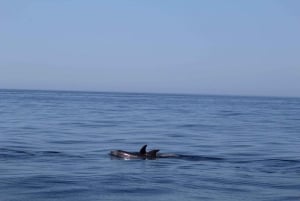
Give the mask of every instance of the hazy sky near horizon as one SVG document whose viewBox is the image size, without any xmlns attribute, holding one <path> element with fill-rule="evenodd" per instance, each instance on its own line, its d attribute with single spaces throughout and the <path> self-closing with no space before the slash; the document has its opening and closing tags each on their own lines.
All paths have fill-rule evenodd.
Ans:
<svg viewBox="0 0 300 201">
<path fill-rule="evenodd" d="M 73 0 L 4 0 L 0 2 L 0 88 L 107 91 L 216 94 L 280 96 L 300 96 L 300 0 L 260 0 L 242 1 L 230 0 L 226 1 L 208 0 L 153 0 L 149 1 L 131 0 L 87 1 Z"/>
</svg>

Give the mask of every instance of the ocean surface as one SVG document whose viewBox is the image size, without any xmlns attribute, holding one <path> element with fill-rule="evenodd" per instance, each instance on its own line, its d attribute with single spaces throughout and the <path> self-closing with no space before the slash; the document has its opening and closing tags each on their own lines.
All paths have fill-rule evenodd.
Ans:
<svg viewBox="0 0 300 201">
<path fill-rule="evenodd" d="M 139 201 L 182 200 L 251 201 L 255 200 L 272 201 L 300 201 L 300 98 L 284 98 L 184 95 L 159 94 L 113 93 L 8 90 L 0 90 L 0 201 L 89 201 L 106 200 Z M 110 157 L 109 152 L 115 149 L 121 149 L 129 151 L 138 151 L 146 143 L 149 149 L 160 149 L 160 153 L 172 153 L 187 156 L 176 158 L 162 158 L 155 160 L 117 160 Z"/>
</svg>

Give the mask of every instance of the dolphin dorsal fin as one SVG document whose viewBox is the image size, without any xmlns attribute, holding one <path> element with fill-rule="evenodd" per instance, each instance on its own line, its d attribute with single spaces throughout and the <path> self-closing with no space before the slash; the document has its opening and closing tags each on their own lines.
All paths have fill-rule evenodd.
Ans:
<svg viewBox="0 0 300 201">
<path fill-rule="evenodd" d="M 145 145 L 140 149 L 139 153 L 142 155 L 145 155 L 147 153 L 146 150 L 147 145 Z"/>
<path fill-rule="evenodd" d="M 147 157 L 153 158 L 157 158 L 156 157 L 157 152 L 161 151 L 157 149 L 156 150 L 152 150 L 148 152 L 147 153 Z"/>
</svg>

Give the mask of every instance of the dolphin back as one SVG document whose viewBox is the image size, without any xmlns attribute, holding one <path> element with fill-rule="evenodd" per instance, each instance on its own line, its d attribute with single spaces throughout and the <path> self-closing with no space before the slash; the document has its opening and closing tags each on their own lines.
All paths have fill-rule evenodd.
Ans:
<svg viewBox="0 0 300 201">
<path fill-rule="evenodd" d="M 153 159 L 157 157 L 157 153 L 161 150 L 155 149 L 157 150 L 152 150 L 148 152 L 147 151 L 146 157 L 147 155 L 147 158 Z"/>
</svg>

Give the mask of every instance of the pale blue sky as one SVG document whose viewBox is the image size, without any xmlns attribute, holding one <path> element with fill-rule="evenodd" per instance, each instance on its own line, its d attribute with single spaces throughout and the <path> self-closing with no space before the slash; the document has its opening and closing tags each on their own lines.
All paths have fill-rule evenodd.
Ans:
<svg viewBox="0 0 300 201">
<path fill-rule="evenodd" d="M 218 94 L 278 96 L 300 96 L 300 0 L 259 0 L 243 1 L 233 0 L 219 1 L 209 0 L 205 1 L 197 0 L 106 0 L 79 0 L 0 0 L 0 88 L 70 90 L 177 93 Z"/>
</svg>

